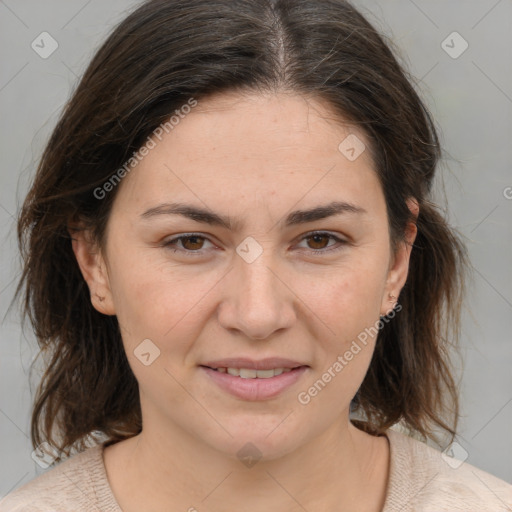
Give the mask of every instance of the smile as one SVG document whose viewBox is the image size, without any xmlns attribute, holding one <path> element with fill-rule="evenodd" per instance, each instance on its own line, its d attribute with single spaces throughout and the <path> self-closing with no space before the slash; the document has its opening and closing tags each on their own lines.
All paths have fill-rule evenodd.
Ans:
<svg viewBox="0 0 512 512">
<path fill-rule="evenodd" d="M 225 367 L 213 368 L 206 366 L 199 366 L 200 370 L 204 372 L 209 379 L 221 390 L 239 399 L 247 401 L 259 401 L 271 399 L 276 397 L 297 383 L 309 368 L 308 366 L 301 366 L 293 368 L 277 368 L 261 370 L 242 368 Z"/>
</svg>

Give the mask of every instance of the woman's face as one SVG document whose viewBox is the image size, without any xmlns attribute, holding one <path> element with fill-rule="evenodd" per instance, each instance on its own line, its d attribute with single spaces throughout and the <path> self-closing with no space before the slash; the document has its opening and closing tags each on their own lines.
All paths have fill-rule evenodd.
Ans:
<svg viewBox="0 0 512 512">
<path fill-rule="evenodd" d="M 397 296 L 405 280 L 410 249 L 404 243 L 395 255 L 391 252 L 385 200 L 362 133 L 342 126 L 322 104 L 291 95 L 222 95 L 200 102 L 122 179 L 107 228 L 107 240 L 97 261 L 87 278 L 92 294 L 106 297 L 102 302 L 93 299 L 96 309 L 118 317 L 128 360 L 139 383 L 145 429 L 164 435 L 177 433 L 233 456 L 249 441 L 270 459 L 299 448 L 324 432 L 347 427 L 349 406 L 367 371 L 375 343 L 373 326 L 394 306 L 389 294 Z M 246 368 L 241 377 L 206 367 Z M 282 374 L 266 379 L 272 372 L 254 374 L 256 369 L 286 368 Z M 173 214 L 179 204 L 183 211 L 200 210 L 203 214 Z M 328 209 L 336 203 L 336 214 Z"/>
</svg>

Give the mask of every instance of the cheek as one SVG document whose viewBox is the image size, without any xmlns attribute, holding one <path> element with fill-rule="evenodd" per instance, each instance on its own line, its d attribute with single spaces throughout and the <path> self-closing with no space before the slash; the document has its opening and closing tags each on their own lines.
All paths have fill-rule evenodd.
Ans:
<svg viewBox="0 0 512 512">
<path fill-rule="evenodd" d="M 203 327 L 205 314 L 202 298 L 215 283 L 200 276 L 196 279 L 185 278 L 182 274 L 165 272 L 150 262 L 145 265 L 129 265 L 125 260 L 114 275 L 116 313 L 121 329 L 125 352 L 132 370 L 140 386 L 141 393 L 146 393 L 146 398 L 156 403 L 160 400 L 164 400 L 159 406 L 163 411 L 167 407 L 166 403 L 171 395 L 174 406 L 186 404 L 189 398 L 177 382 L 182 380 L 182 375 L 188 364 L 187 356 L 193 347 L 193 340 L 198 338 Z M 147 357 L 148 367 L 143 360 L 143 354 L 151 354 Z"/>
<path fill-rule="evenodd" d="M 363 381 L 371 361 L 377 337 L 382 288 L 382 269 L 375 265 L 367 266 L 359 263 L 350 268 L 339 269 L 324 281 L 316 279 L 313 285 L 303 288 L 304 302 L 310 303 L 315 314 L 321 320 L 314 323 L 323 327 L 315 335 L 317 360 L 311 380 L 301 389 L 297 399 L 300 404 L 307 406 L 308 413 L 320 417 L 329 417 L 332 422 L 337 415 L 346 410 Z"/>
<path fill-rule="evenodd" d="M 117 258 L 112 280 L 111 280 L 117 317 L 123 329 L 123 337 L 127 353 L 144 339 L 150 339 L 163 350 L 165 346 L 172 344 L 173 352 L 177 358 L 186 351 L 188 344 L 201 329 L 208 303 L 208 294 L 223 275 L 219 271 L 201 272 L 165 261 L 162 264 L 162 258 L 154 258 L 145 251 L 140 253 L 132 252 L 130 257 L 121 256 Z M 155 252 L 161 249 L 150 249 Z"/>
<path fill-rule="evenodd" d="M 361 253 L 327 270 L 317 271 L 313 273 L 304 273 L 294 279 L 293 290 L 304 302 L 325 328 L 320 339 L 333 339 L 335 344 L 345 343 L 355 337 L 368 326 L 372 325 L 379 319 L 381 302 L 386 276 L 386 267 L 379 258 L 367 258 Z"/>
</svg>

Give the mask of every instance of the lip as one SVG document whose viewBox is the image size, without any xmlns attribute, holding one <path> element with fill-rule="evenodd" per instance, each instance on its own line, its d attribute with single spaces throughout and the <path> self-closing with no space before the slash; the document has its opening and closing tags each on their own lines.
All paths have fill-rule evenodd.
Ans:
<svg viewBox="0 0 512 512">
<path fill-rule="evenodd" d="M 270 399 L 277 396 L 285 390 L 295 384 L 307 370 L 309 366 L 303 365 L 288 372 L 274 377 L 262 379 L 260 378 L 249 379 L 233 376 L 227 373 L 222 373 L 205 366 L 199 366 L 213 382 L 225 391 L 238 398 L 249 401 L 261 401 Z M 238 367 L 231 362 L 229 367 Z M 252 367 L 242 365 L 241 368 L 250 368 Z M 269 368 L 284 367 L 282 366 L 272 366 Z M 255 368 L 258 369 L 270 369 L 268 368 Z"/>
<path fill-rule="evenodd" d="M 228 358 L 204 363 L 200 366 L 205 366 L 211 368 L 242 368 L 260 370 L 267 370 L 277 368 L 294 368 L 302 366 L 308 366 L 303 363 L 288 359 L 276 357 L 273 357 L 260 360 L 255 360 L 247 358 Z"/>
</svg>

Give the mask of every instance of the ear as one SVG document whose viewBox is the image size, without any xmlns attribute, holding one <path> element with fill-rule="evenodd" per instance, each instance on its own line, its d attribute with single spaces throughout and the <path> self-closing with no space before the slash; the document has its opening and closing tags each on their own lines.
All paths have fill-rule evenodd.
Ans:
<svg viewBox="0 0 512 512">
<path fill-rule="evenodd" d="M 93 242 L 92 234 L 87 230 L 81 227 L 68 227 L 72 242 L 72 248 L 83 276 L 89 288 L 92 305 L 97 311 L 106 315 L 114 315 L 115 311 L 112 293 L 108 276 L 106 263 L 101 251 L 97 244 Z"/>
<path fill-rule="evenodd" d="M 381 305 L 381 315 L 386 315 L 390 313 L 396 304 L 401 290 L 406 282 L 409 268 L 410 256 L 417 233 L 416 221 L 419 214 L 419 206 L 416 198 L 408 198 L 406 203 L 413 216 L 413 220 L 408 223 L 404 235 L 404 240 L 399 242 L 397 249 L 393 255 L 388 273 L 384 294 Z"/>
</svg>

